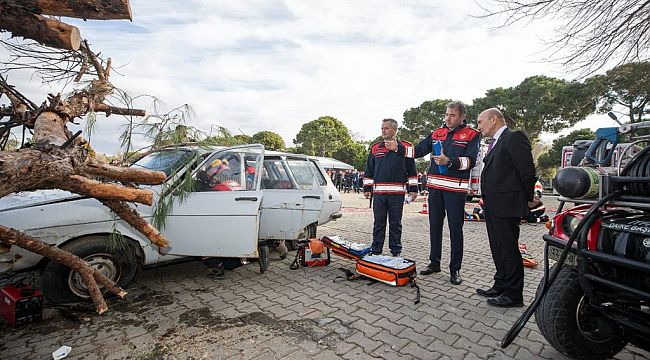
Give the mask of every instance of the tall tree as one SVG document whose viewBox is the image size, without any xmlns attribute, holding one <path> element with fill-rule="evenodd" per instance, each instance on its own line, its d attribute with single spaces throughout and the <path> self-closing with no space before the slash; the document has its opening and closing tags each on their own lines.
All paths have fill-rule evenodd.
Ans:
<svg viewBox="0 0 650 360">
<path fill-rule="evenodd" d="M 528 0 L 482 0 L 483 7 L 486 12 L 485 17 L 497 17 L 505 19 L 502 26 L 508 26 L 516 22 L 540 21 L 544 19 L 552 19 L 560 22 L 555 31 L 555 36 L 549 40 L 547 50 L 551 59 L 584 76 L 590 75 L 614 61 L 618 64 L 648 59 L 650 43 L 650 2 L 643 0 L 546 0 L 542 1 Z"/>
<path fill-rule="evenodd" d="M 297 148 L 298 152 L 308 155 L 325 156 L 331 157 L 337 151 L 343 147 L 352 144 L 352 139 L 347 128 L 342 122 L 335 118 L 330 116 L 322 116 L 317 119 L 304 124 L 303 125 L 293 141 Z"/>
<path fill-rule="evenodd" d="M 280 135 L 274 132 L 270 131 L 262 131 L 255 133 L 252 137 L 253 143 L 259 143 L 265 146 L 266 149 L 271 150 L 282 150 L 286 147 L 284 141 Z"/>
<path fill-rule="evenodd" d="M 365 168 L 366 163 L 368 155 L 368 148 L 367 144 L 359 142 L 354 142 L 337 150 L 332 156 L 337 159 L 353 166 L 357 169 L 362 170 Z"/>
<path fill-rule="evenodd" d="M 471 108 L 470 117 L 475 117 L 476 113 L 491 107 L 496 107 L 503 111 L 510 127 L 526 131 L 532 142 L 536 141 L 542 131 L 556 133 L 575 124 L 594 112 L 595 106 L 591 89 L 587 86 L 579 82 L 567 82 L 563 80 L 544 76 L 534 76 L 525 79 L 521 84 L 511 88 L 500 88 L 488 90 L 485 97 L 475 99 Z"/>
<path fill-rule="evenodd" d="M 403 126 L 400 127 L 398 135 L 401 139 L 416 143 L 421 139 L 431 134 L 432 131 L 442 125 L 446 111 L 447 105 L 452 100 L 446 99 L 436 99 L 423 102 L 420 106 L 406 110 L 404 116 Z"/>
<path fill-rule="evenodd" d="M 645 61 L 621 65 L 607 71 L 605 75 L 597 75 L 586 80 L 586 84 L 592 87 L 599 100 L 597 111 L 603 113 L 623 107 L 630 122 L 639 122 L 646 118 L 650 113 L 650 61 Z"/>
</svg>

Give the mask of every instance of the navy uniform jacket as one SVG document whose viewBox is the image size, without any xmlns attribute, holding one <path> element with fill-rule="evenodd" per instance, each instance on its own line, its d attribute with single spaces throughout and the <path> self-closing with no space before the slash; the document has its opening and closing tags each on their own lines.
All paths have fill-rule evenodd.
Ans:
<svg viewBox="0 0 650 360">
<path fill-rule="evenodd" d="M 390 151 L 384 146 L 384 142 L 380 141 L 371 145 L 369 150 L 369 154 L 364 177 L 364 192 L 372 192 L 375 194 L 404 194 L 407 192 L 417 192 L 417 173 L 414 159 L 404 157 L 395 152 Z M 398 140 L 398 144 L 404 146 L 413 147 L 409 142 Z"/>
<path fill-rule="evenodd" d="M 480 138 L 480 133 L 476 130 L 469 127 L 464 123 L 451 130 L 445 126 L 437 129 L 430 135 L 419 142 L 415 147 L 398 145 L 398 153 L 409 158 L 418 158 L 426 155 L 432 153 L 432 146 L 435 141 L 440 141 L 445 155 L 452 161 L 445 173 L 441 175 L 437 164 L 432 160 L 427 175 L 427 187 L 446 191 L 466 193 L 469 189 L 469 183 L 470 171 L 474 167 L 479 150 Z"/>
</svg>

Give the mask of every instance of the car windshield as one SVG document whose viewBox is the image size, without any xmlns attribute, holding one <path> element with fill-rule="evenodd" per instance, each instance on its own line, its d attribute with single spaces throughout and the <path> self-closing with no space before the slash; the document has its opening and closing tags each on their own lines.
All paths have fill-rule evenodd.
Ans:
<svg viewBox="0 0 650 360">
<path fill-rule="evenodd" d="M 182 149 L 173 149 L 169 150 L 164 150 L 147 155 L 130 166 L 139 167 L 151 170 L 158 171 L 163 171 L 166 175 L 168 177 L 174 172 L 178 170 L 193 156 L 194 152 L 190 150 Z"/>
</svg>

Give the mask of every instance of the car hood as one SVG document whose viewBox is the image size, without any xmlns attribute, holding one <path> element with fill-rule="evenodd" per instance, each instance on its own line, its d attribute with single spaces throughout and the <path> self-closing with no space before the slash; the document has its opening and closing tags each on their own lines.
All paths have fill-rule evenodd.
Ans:
<svg viewBox="0 0 650 360">
<path fill-rule="evenodd" d="M 52 190 L 41 190 L 16 193 L 8 195 L 0 199 L 0 212 L 9 211 L 11 210 L 62 202 L 70 201 L 82 198 L 81 196 L 67 191 L 54 189 Z"/>
</svg>

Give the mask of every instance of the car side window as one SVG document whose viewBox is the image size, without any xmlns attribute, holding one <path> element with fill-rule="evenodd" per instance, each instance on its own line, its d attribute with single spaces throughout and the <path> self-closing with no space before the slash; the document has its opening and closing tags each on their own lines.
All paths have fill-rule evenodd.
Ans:
<svg viewBox="0 0 650 360">
<path fill-rule="evenodd" d="M 325 177 L 324 177 L 317 164 L 312 160 L 313 161 L 308 161 L 309 165 L 312 170 L 315 177 L 320 187 L 321 186 L 325 186 L 327 185 L 327 181 Z"/>
<path fill-rule="evenodd" d="M 262 180 L 261 189 L 293 189 L 294 187 L 289 177 L 288 172 L 281 159 L 265 159 L 263 165 Z"/>
<path fill-rule="evenodd" d="M 308 161 L 302 160 L 287 160 L 287 164 L 293 175 L 293 176 L 297 183 L 299 189 L 306 190 L 312 190 L 315 186 L 314 176 L 310 167 Z"/>
<path fill-rule="evenodd" d="M 239 151 L 233 150 L 224 150 L 216 153 L 210 156 L 206 162 L 197 170 L 193 177 L 195 186 L 194 187 L 195 191 L 240 191 L 249 189 L 245 175 L 246 173 L 243 168 L 245 163 L 242 159 L 242 155 Z M 253 188 L 254 184 L 251 184 L 251 188 Z"/>
</svg>

